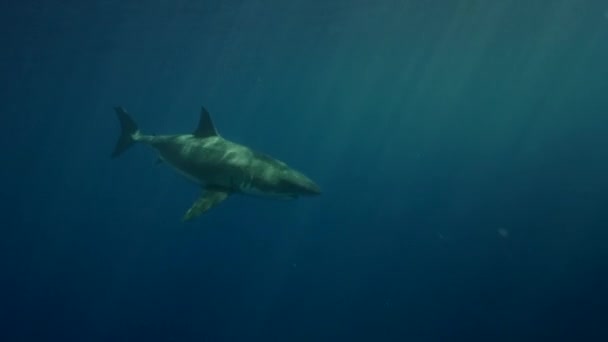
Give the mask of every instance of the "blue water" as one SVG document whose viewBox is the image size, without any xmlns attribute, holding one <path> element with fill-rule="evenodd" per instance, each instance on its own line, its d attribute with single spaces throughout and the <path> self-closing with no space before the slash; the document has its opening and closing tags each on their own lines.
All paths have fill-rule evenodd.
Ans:
<svg viewBox="0 0 608 342">
<path fill-rule="evenodd" d="M 267 0 L 27 1 L 0 4 L 0 143 L 1 149 L 0 296 L 0 341 L 605 341 L 608 336 L 608 210 L 608 2 L 567 0 L 547 1 Z M 284 202 L 236 196 L 189 224 L 179 222 L 200 191 L 165 165 L 155 165 L 156 155 L 144 146 L 136 146 L 114 161 L 109 157 L 120 131 L 112 107 L 125 106 L 147 133 L 190 133 L 195 129 L 202 104 L 211 112 L 218 130 L 225 137 L 273 155 L 307 174 L 323 188 L 323 196 Z"/>
</svg>

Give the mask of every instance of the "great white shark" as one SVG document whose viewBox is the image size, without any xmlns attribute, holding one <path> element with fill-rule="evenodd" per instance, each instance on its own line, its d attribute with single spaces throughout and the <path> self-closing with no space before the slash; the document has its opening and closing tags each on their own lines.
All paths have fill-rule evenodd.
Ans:
<svg viewBox="0 0 608 342">
<path fill-rule="evenodd" d="M 183 221 L 191 220 L 212 208 L 234 194 L 243 194 L 285 199 L 290 199 L 302 196 L 312 196 L 321 194 L 319 186 L 302 173 L 290 167 L 285 163 L 245 146 L 228 140 L 219 135 L 207 110 L 202 106 L 198 128 L 191 134 L 163 135 L 146 135 L 141 132 L 135 122 L 123 107 L 114 107 L 121 126 L 121 133 L 111 157 L 116 158 L 135 143 L 143 143 L 155 149 L 159 156 L 159 160 L 173 167 L 176 171 L 200 186 L 203 192 L 183 217 Z"/>
</svg>

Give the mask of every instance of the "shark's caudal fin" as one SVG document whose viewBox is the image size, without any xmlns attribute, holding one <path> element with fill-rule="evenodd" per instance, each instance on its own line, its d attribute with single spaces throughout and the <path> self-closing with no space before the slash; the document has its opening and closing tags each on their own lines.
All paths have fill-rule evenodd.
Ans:
<svg viewBox="0 0 608 342">
<path fill-rule="evenodd" d="M 116 158 L 131 146 L 135 141 L 132 136 L 138 131 L 137 125 L 129 115 L 124 108 L 120 107 L 114 107 L 121 126 L 121 135 L 120 135 L 114 150 L 112 154 L 112 158 Z"/>
</svg>

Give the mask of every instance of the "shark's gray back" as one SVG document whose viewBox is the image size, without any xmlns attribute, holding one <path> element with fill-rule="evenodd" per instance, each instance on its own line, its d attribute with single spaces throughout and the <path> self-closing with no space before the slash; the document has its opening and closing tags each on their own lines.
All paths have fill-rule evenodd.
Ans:
<svg viewBox="0 0 608 342">
<path fill-rule="evenodd" d="M 284 163 L 247 147 L 230 141 L 218 136 L 199 138 L 193 135 L 187 134 L 183 135 L 148 137 L 145 142 L 157 149 L 162 160 L 173 167 L 179 172 L 188 178 L 205 187 L 216 187 L 252 194 L 263 194 L 267 195 L 280 180 L 289 167 Z"/>
</svg>

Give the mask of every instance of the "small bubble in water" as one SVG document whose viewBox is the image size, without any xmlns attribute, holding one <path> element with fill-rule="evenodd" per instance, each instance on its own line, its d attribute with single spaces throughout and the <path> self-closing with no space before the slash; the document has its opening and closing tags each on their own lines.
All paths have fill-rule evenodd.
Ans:
<svg viewBox="0 0 608 342">
<path fill-rule="evenodd" d="M 497 229 L 498 234 L 502 237 L 504 238 L 508 238 L 509 236 L 509 231 L 507 229 L 503 228 L 498 228 L 500 229 Z"/>
</svg>

